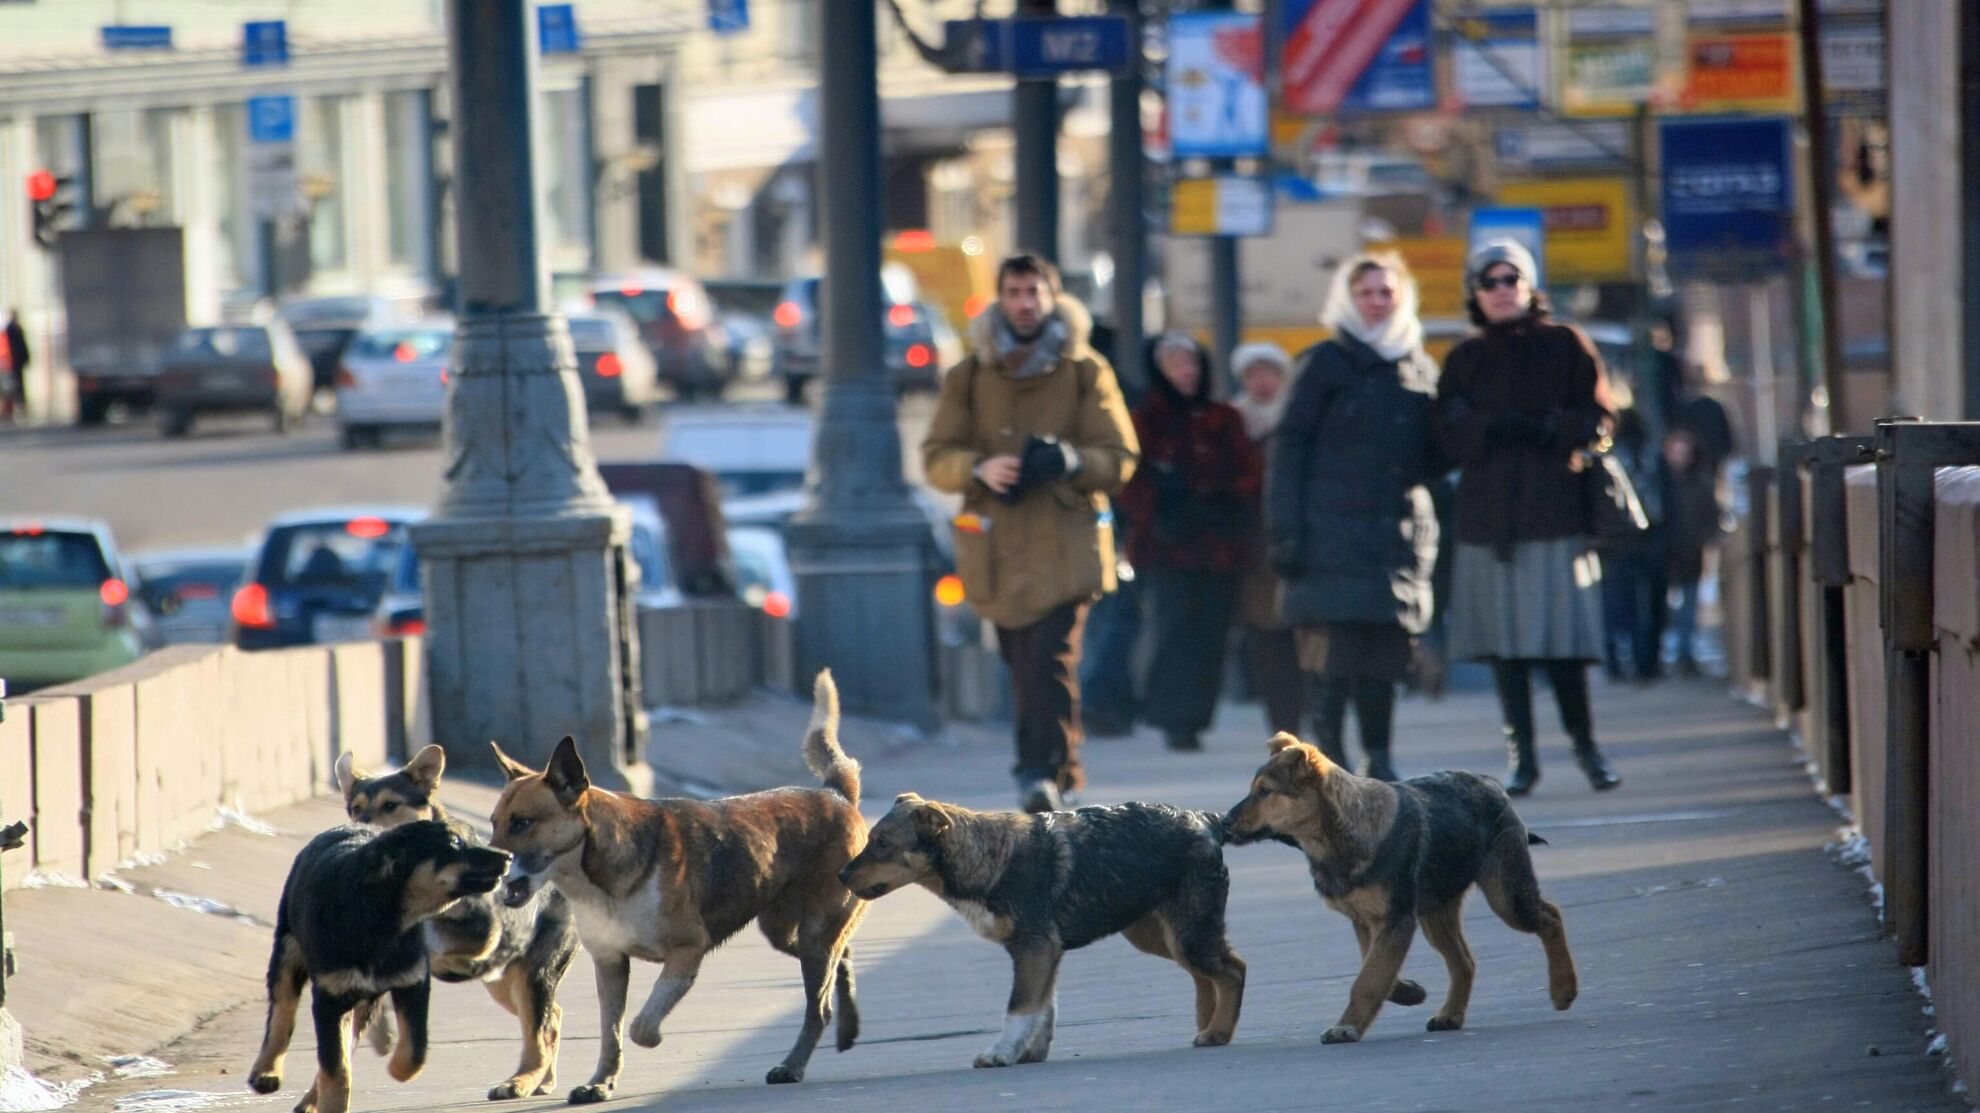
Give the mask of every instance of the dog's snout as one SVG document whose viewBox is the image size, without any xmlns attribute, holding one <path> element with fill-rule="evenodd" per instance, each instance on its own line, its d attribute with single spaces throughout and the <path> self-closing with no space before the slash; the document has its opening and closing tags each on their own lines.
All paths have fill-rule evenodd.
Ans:
<svg viewBox="0 0 1980 1113">
<path fill-rule="evenodd" d="M 844 886 L 850 888 L 851 883 L 850 881 L 852 870 L 851 866 L 849 865 L 839 872 L 838 877 L 839 882 Z"/>
</svg>

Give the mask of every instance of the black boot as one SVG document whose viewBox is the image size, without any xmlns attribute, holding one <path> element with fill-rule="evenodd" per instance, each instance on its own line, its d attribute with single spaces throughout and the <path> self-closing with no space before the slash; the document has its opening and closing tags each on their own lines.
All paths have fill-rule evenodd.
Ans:
<svg viewBox="0 0 1980 1113">
<path fill-rule="evenodd" d="M 1389 758 L 1396 687 L 1387 681 L 1359 677 L 1355 682 L 1354 698 L 1356 714 L 1366 758 L 1361 775 L 1378 780 L 1392 782 L 1400 780 Z"/>
<path fill-rule="evenodd" d="M 1366 747 L 1366 757 L 1361 776 L 1387 782 L 1398 782 L 1400 778 L 1391 762 L 1389 748 L 1385 745 L 1380 747 Z"/>
<path fill-rule="evenodd" d="M 1346 768 L 1348 764 L 1344 743 L 1346 711 L 1351 692 L 1352 679 L 1324 675 L 1312 676 L 1312 688 L 1315 703 L 1314 744 L 1329 760 Z"/>
<path fill-rule="evenodd" d="M 1583 744 L 1577 744 L 1573 751 L 1576 760 L 1595 791 L 1605 791 L 1615 788 L 1621 783 L 1619 775 L 1613 772 L 1597 745 L 1591 740 Z"/>
<path fill-rule="evenodd" d="M 1534 740 L 1534 729 L 1528 668 L 1523 661 L 1496 661 L 1492 667 L 1501 707 L 1509 758 L 1509 769 L 1504 788 L 1510 796 L 1526 796 L 1541 778 Z"/>
<path fill-rule="evenodd" d="M 1620 777 L 1612 771 L 1594 741 L 1591 709 L 1586 670 L 1579 661 L 1550 661 L 1547 665 L 1550 684 L 1554 688 L 1563 726 L 1572 741 L 1575 758 L 1594 790 L 1607 791 L 1620 785 Z"/>
</svg>

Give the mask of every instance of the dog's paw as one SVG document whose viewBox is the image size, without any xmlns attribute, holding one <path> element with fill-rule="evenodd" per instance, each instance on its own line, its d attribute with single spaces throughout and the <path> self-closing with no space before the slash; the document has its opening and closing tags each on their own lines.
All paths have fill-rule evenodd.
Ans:
<svg viewBox="0 0 1980 1113">
<path fill-rule="evenodd" d="M 1361 1035 L 1360 1029 L 1352 1026 L 1343 1025 L 1330 1028 L 1323 1032 L 1321 1039 L 1322 1045 L 1338 1044 L 1359 1042 Z"/>
<path fill-rule="evenodd" d="M 570 1093 L 568 1101 L 572 1105 L 601 1103 L 611 1099 L 613 1092 L 613 1086 L 609 1084 L 588 1084 L 575 1087 Z"/>
<path fill-rule="evenodd" d="M 636 1045 L 649 1049 L 658 1047 L 663 1039 L 660 1023 L 656 1021 L 649 1023 L 644 1016 L 635 1019 L 628 1029 L 627 1036 Z"/>
<path fill-rule="evenodd" d="M 1007 1067 L 1013 1064 L 1013 1060 L 1011 1056 L 997 1048 L 993 1048 L 978 1055 L 975 1059 L 973 1065 L 977 1068 L 992 1068 Z"/>
<path fill-rule="evenodd" d="M 313 1091 L 303 1097 L 292 1109 L 292 1113 L 315 1113 L 318 1105 Z"/>
<path fill-rule="evenodd" d="M 1048 1045 L 1047 1047 L 1031 1047 L 1019 1054 L 1015 1061 L 1016 1065 L 1022 1065 L 1040 1063 L 1047 1061 L 1050 1049 Z"/>
<path fill-rule="evenodd" d="M 528 1097 L 536 1094 L 549 1092 L 525 1077 L 517 1076 L 509 1079 L 491 1088 L 488 1094 L 488 1100 L 497 1101 Z"/>
<path fill-rule="evenodd" d="M 264 1095 L 273 1094 L 281 1088 L 282 1076 L 278 1073 L 264 1072 L 249 1075 L 248 1086 L 256 1093 Z"/>
<path fill-rule="evenodd" d="M 1391 1003 L 1402 1006 L 1414 1006 L 1422 1004 L 1427 998 L 1427 993 L 1419 983 L 1405 979 L 1397 979 L 1388 998 Z"/>
<path fill-rule="evenodd" d="M 1432 1032 L 1452 1031 L 1461 1029 L 1463 1025 L 1463 1017 L 1448 1017 L 1440 1014 L 1431 1018 L 1426 1025 L 1426 1030 Z"/>
<path fill-rule="evenodd" d="M 801 1082 L 804 1076 L 802 1068 L 794 1068 L 786 1064 L 780 1064 L 767 1072 L 765 1080 L 769 1085 L 791 1084 Z"/>
<path fill-rule="evenodd" d="M 1232 1032 L 1207 1029 L 1195 1035 L 1192 1046 L 1200 1048 L 1225 1046 L 1232 1040 Z"/>
<path fill-rule="evenodd" d="M 1578 996 L 1578 987 L 1576 981 L 1572 978 L 1568 978 L 1563 983 L 1550 986 L 1550 998 L 1554 1007 L 1558 1011 L 1564 1011 L 1570 1008 Z"/>
</svg>

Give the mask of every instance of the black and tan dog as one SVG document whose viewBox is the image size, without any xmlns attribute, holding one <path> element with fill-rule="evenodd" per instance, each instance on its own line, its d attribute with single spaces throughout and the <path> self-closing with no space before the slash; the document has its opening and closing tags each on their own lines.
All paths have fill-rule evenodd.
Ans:
<svg viewBox="0 0 1980 1113">
<path fill-rule="evenodd" d="M 295 1109 L 300 1113 L 347 1113 L 350 1102 L 349 1048 L 352 1013 L 389 994 L 398 1022 L 400 1041 L 387 1069 L 393 1078 L 405 1082 L 420 1073 L 426 1057 L 429 966 L 422 924 L 464 898 L 494 891 L 509 866 L 507 853 L 474 844 L 440 823 L 427 820 L 384 831 L 368 826 L 343 826 L 317 836 L 298 854 L 286 881 L 278 911 L 267 978 L 269 1005 L 263 1045 L 249 1073 L 249 1086 L 262 1095 L 278 1091 L 303 987 L 310 984 L 318 1063 L 316 1081 Z"/>
<path fill-rule="evenodd" d="M 1294 842 L 1306 854 L 1315 886 L 1327 905 L 1353 921 L 1363 960 L 1339 1024 L 1323 1033 L 1322 1043 L 1356 1042 L 1366 1033 L 1384 999 L 1412 1005 L 1425 999 L 1420 986 L 1397 978 L 1418 926 L 1445 961 L 1452 981 L 1444 1004 L 1427 1026 L 1431 1032 L 1463 1027 L 1476 971 L 1460 925 L 1463 898 L 1475 883 L 1496 913 L 1515 930 L 1540 936 L 1548 960 L 1550 997 L 1556 1009 L 1567 1010 L 1577 996 L 1577 977 L 1558 907 L 1542 898 L 1528 849 L 1533 841 L 1503 789 L 1493 780 L 1465 772 L 1442 772 L 1393 784 L 1356 776 L 1289 734 L 1279 733 L 1268 742 L 1271 757 L 1255 774 L 1250 791 L 1223 819 L 1233 845 L 1268 837 Z"/>
<path fill-rule="evenodd" d="M 480 981 L 498 1004 L 521 1020 L 523 1048 L 516 1071 L 489 1091 L 490 1100 L 546 1094 L 554 1089 L 562 1016 L 555 994 L 575 955 L 578 939 L 567 900 L 550 890 L 514 909 L 491 893 L 466 897 L 424 924 L 432 976 L 444 982 Z M 430 744 L 398 771 L 376 777 L 356 767 L 347 751 L 335 768 L 350 819 L 388 829 L 416 821 L 439 820 L 477 846 L 483 841 L 466 823 L 450 818 L 436 798 L 445 766 L 444 750 Z M 384 1033 L 382 1014 L 373 1034 Z"/>
<path fill-rule="evenodd" d="M 1056 978 L 1063 953 L 1117 932 L 1142 951 L 1177 962 L 1195 980 L 1196 1047 L 1228 1044 L 1240 1014 L 1246 966 L 1225 938 L 1228 874 L 1222 858 L 1223 826 L 1214 814 L 1139 803 L 1042 814 L 973 811 L 905 793 L 874 827 L 864 851 L 841 874 L 846 886 L 868 901 L 910 884 L 921 884 L 955 908 L 980 935 L 1005 947 L 1013 962 L 1014 978 L 1003 1033 L 976 1061 L 977 1068 L 1043 1061 L 1049 1053 L 1056 1022 Z"/>
<path fill-rule="evenodd" d="M 523 901 L 544 884 L 552 884 L 571 901 L 578 931 L 595 964 L 601 1015 L 601 1048 L 596 1074 L 571 1094 L 572 1103 L 602 1102 L 612 1095 L 622 1064 L 622 1032 L 645 1048 L 660 1044 L 662 1022 L 693 985 L 704 957 L 754 919 L 773 947 L 800 960 L 805 994 L 802 1031 L 787 1058 L 766 1076 L 769 1083 L 799 1082 L 837 1001 L 839 1051 L 850 1049 L 858 1033 L 850 939 L 866 908 L 838 880 L 838 872 L 863 846 L 866 828 L 858 812 L 859 766 L 839 748 L 837 695 L 829 674 L 820 674 L 803 753 L 823 789 L 787 788 L 711 801 L 635 799 L 593 787 L 571 738 L 562 739 L 544 772 L 533 771 L 495 750 L 510 779 L 494 811 L 494 845 L 514 853 L 506 899 Z M 649 998 L 625 1033 L 623 1023 L 632 958 L 664 964 Z"/>
</svg>

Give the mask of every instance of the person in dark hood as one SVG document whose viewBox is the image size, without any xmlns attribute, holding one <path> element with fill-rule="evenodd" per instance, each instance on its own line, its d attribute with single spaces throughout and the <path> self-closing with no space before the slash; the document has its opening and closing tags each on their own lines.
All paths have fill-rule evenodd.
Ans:
<svg viewBox="0 0 1980 1113">
<path fill-rule="evenodd" d="M 1334 337 L 1308 351 L 1276 437 L 1268 517 L 1272 562 L 1286 584 L 1283 614 L 1297 632 L 1301 667 L 1314 691 L 1316 744 L 1337 764 L 1347 765 L 1344 732 L 1347 706 L 1353 704 L 1366 757 L 1363 775 L 1390 781 L 1398 779 L 1390 754 L 1396 686 L 1409 672 L 1417 637 L 1428 628 L 1434 604 L 1432 578 L 1440 531 L 1427 485 L 1439 471 L 1429 429 L 1438 368 L 1423 351 L 1415 284 L 1400 257 L 1366 254 L 1344 261 L 1336 270 L 1322 319 Z"/>
<path fill-rule="evenodd" d="M 1150 344 L 1150 390 L 1132 415 L 1142 463 L 1120 496 L 1130 522 L 1129 555 L 1149 601 L 1155 651 L 1143 688 L 1143 720 L 1162 730 L 1171 750 L 1199 750 L 1201 734 L 1211 722 L 1221 684 L 1228 633 L 1259 507 L 1263 475 L 1262 460 L 1236 409 L 1210 397 L 1213 374 L 1207 351 L 1187 334 L 1165 333 Z"/>
</svg>

